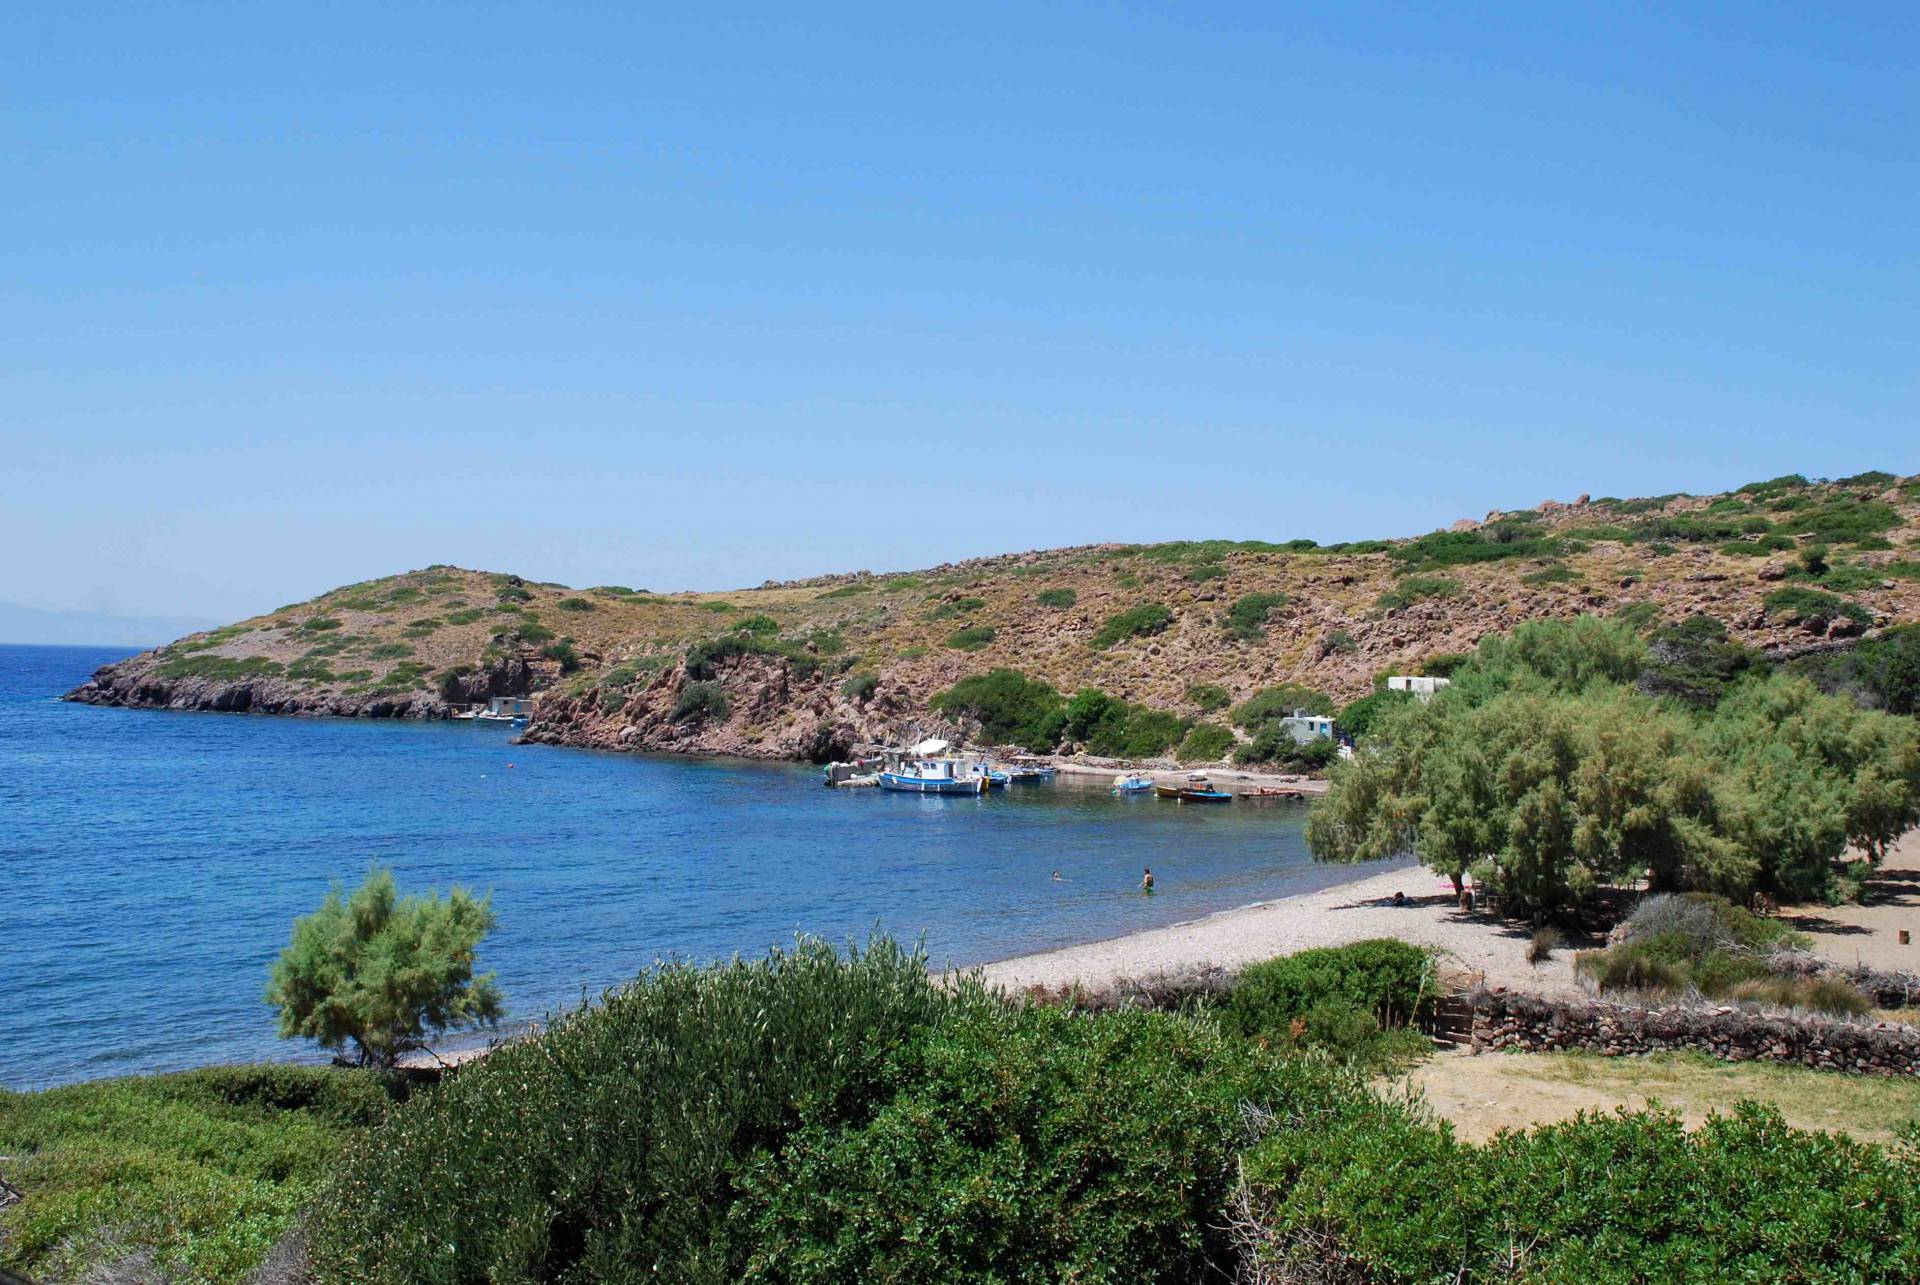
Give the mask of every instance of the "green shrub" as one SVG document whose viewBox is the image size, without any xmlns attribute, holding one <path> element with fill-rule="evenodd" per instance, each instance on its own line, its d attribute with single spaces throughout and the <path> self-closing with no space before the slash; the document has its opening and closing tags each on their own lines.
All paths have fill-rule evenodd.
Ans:
<svg viewBox="0 0 1920 1285">
<path fill-rule="evenodd" d="M 1183 577 L 1188 581 L 1194 583 L 1203 583 L 1225 579 L 1228 573 L 1224 565 L 1210 562 L 1197 565 L 1188 569 Z"/>
<path fill-rule="evenodd" d="M 1844 618 L 1864 626 L 1872 623 L 1871 613 L 1860 605 L 1827 592 L 1794 585 L 1777 589 L 1766 597 L 1764 607 L 1769 618 L 1794 620 L 1816 631 L 1825 630 L 1833 621 Z"/>
<path fill-rule="evenodd" d="M 557 609 L 573 613 L 588 613 L 596 610 L 596 605 L 588 598 L 577 596 L 570 596 L 558 600 L 554 605 Z"/>
<path fill-rule="evenodd" d="M 844 680 L 840 688 L 841 694 L 851 700 L 863 703 L 872 697 L 879 685 L 879 677 L 871 673 L 857 673 Z"/>
<path fill-rule="evenodd" d="M 1181 742 L 1191 723 L 1170 712 L 1132 703 L 1091 687 L 1078 690 L 1066 706 L 1061 733 L 1066 739 L 1082 742 L 1091 753 L 1110 757 L 1137 758 L 1157 756 Z"/>
<path fill-rule="evenodd" d="M 670 720 L 677 724 L 722 721 L 727 717 L 729 706 L 728 694 L 720 683 L 709 681 L 694 681 L 686 684 L 681 690 L 670 713 Z"/>
<path fill-rule="evenodd" d="M 47 1280 L 123 1279 L 124 1258 L 141 1249 L 152 1251 L 154 1272 L 168 1279 L 240 1283 L 289 1229 L 328 1175 L 349 1135 L 380 1123 L 405 1085 L 370 1072 L 321 1066 L 265 1065 L 220 1067 L 161 1076 L 100 1080 L 32 1093 L 0 1092 L 0 1145 L 6 1179 L 28 1193 L 28 1199 L 0 1213 L 0 1265 Z"/>
<path fill-rule="evenodd" d="M 486 614 L 482 609 L 469 608 L 448 613 L 445 618 L 447 623 L 454 625 L 464 625 L 472 623 L 480 619 Z"/>
<path fill-rule="evenodd" d="M 1855 487 L 1878 491 L 1886 490 L 1899 480 L 1895 475 L 1881 470 L 1869 470 L 1861 473 L 1834 480 L 1833 485 L 1843 487 Z"/>
<path fill-rule="evenodd" d="M 1285 683 L 1261 689 L 1233 710 L 1231 718 L 1235 725 L 1252 730 L 1257 729 L 1269 722 L 1291 716 L 1300 709 L 1316 715 L 1331 716 L 1336 711 L 1333 699 L 1325 693 L 1299 684 Z"/>
<path fill-rule="evenodd" d="M 1064 723 L 1064 700 L 1059 692 L 1046 683 L 1009 668 L 999 668 L 966 678 L 930 700 L 930 707 L 949 716 L 972 719 L 979 722 L 982 736 L 991 743 L 1014 743 L 1039 752 L 1051 751 L 1060 740 Z"/>
<path fill-rule="evenodd" d="M 743 1281 L 1048 1281 L 1154 1282 L 1201 1279 L 1227 1254 L 1219 1216 L 1231 1191 L 1241 1134 L 1240 1103 L 1279 1095 L 1255 1052 L 1188 1020 L 1155 1013 L 1119 1012 L 1092 1020 L 1052 1007 L 1004 1008 L 973 1006 L 908 1043 L 889 1068 L 901 1091 L 871 1116 L 848 1121 L 830 1108 L 802 1112 L 802 1124 L 774 1161 L 754 1173 L 743 1209 L 754 1239 Z"/>
<path fill-rule="evenodd" d="M 1231 697 L 1227 689 L 1217 684 L 1203 683 L 1193 683 L 1186 688 L 1185 695 L 1187 700 L 1200 708 L 1204 713 L 1213 713 L 1226 708 L 1231 702 Z"/>
<path fill-rule="evenodd" d="M 1531 523 L 1507 520 L 1490 524 L 1474 531 L 1458 532 L 1436 532 L 1391 548 L 1390 555 L 1405 571 L 1421 571 L 1519 558 L 1532 559 L 1553 556 L 1561 551 L 1557 542 L 1544 536 L 1540 528 Z"/>
<path fill-rule="evenodd" d="M 1898 511 L 1884 502 L 1860 500 L 1849 496 L 1838 496 L 1800 511 L 1781 522 L 1779 529 L 1799 534 L 1807 534 L 1827 542 L 1857 544 L 1903 525 Z"/>
<path fill-rule="evenodd" d="M 1235 739 L 1229 728 L 1213 723 L 1199 723 L 1194 725 L 1176 750 L 1175 757 L 1186 762 L 1210 762 L 1223 760 L 1235 744 Z"/>
<path fill-rule="evenodd" d="M 437 631 L 443 623 L 440 619 L 433 617 L 422 617 L 409 622 L 404 629 L 405 636 L 416 638 L 427 636 Z"/>
<path fill-rule="evenodd" d="M 1335 719 L 1337 728 L 1358 740 L 1367 736 L 1381 715 L 1413 699 L 1410 693 L 1382 688 L 1341 708 Z"/>
<path fill-rule="evenodd" d="M 414 648 L 408 643 L 389 643 L 378 645 L 368 650 L 366 654 L 368 659 L 377 660 L 399 659 L 415 655 Z"/>
<path fill-rule="evenodd" d="M 821 1129 L 868 1120 L 908 1086 L 888 1063 L 963 999 L 928 985 L 924 959 L 883 941 L 847 960 L 822 943 L 807 941 L 791 952 L 703 969 L 669 963 L 465 1069 L 351 1149 L 337 1179 L 315 1207 L 310 1232 L 315 1279 L 334 1282 L 478 1281 L 510 1274 L 520 1280 L 661 1280 L 693 1285 L 739 1281 L 755 1245 L 755 1230 L 737 1203 L 771 1173 L 772 1155 L 800 1120 Z"/>
<path fill-rule="evenodd" d="M 555 632 L 533 619 L 525 617 L 521 623 L 511 629 L 522 642 L 528 645 L 537 645 L 551 641 L 556 637 Z"/>
<path fill-rule="evenodd" d="M 1804 475 L 1796 473 L 1778 477 L 1760 482 L 1750 482 L 1737 489 L 1738 493 L 1749 496 L 1756 500 L 1765 500 L 1777 497 L 1789 491 L 1807 489 L 1811 484 Z"/>
<path fill-rule="evenodd" d="M 1300 742 L 1289 731 L 1277 725 L 1268 725 L 1256 732 L 1251 740 L 1236 747 L 1232 761 L 1243 766 L 1269 766 L 1295 772 L 1313 772 L 1329 767 L 1337 760 L 1338 750 L 1335 742 L 1324 738 Z"/>
<path fill-rule="evenodd" d="M 302 622 L 298 628 L 297 632 L 308 634 L 336 630 L 342 627 L 342 622 L 336 618 L 322 616 L 310 618 Z"/>
<path fill-rule="evenodd" d="M 262 656 L 230 657 L 197 655 L 182 657 L 174 657 L 161 661 L 155 671 L 164 678 L 197 678 L 226 682 L 278 676 L 284 672 L 283 664 Z"/>
<path fill-rule="evenodd" d="M 1804 658 L 1792 663 L 1792 669 L 1809 677 L 1825 692 L 1846 695 L 1860 705 L 1898 715 L 1920 714 L 1920 626 L 1904 625 L 1886 630 L 1878 638 L 1864 639 L 1846 652 Z"/>
<path fill-rule="evenodd" d="M 870 582 L 866 581 L 855 581 L 831 589 L 818 596 L 823 599 L 845 598 L 871 592 L 875 586 Z"/>
<path fill-rule="evenodd" d="M 558 662 L 560 673 L 564 675 L 573 673 L 581 669 L 582 661 L 575 648 L 573 639 L 569 637 L 561 639 L 542 648 L 540 653 L 542 657 Z"/>
<path fill-rule="evenodd" d="M 986 606 L 985 600 L 975 597 L 961 597 L 940 603 L 927 613 L 925 618 L 930 622 L 945 620 L 972 613 Z"/>
<path fill-rule="evenodd" d="M 952 649 L 969 652 L 981 650 L 993 642 L 997 636 L 997 630 L 990 626 L 970 626 L 956 631 L 945 640 L 945 645 Z"/>
<path fill-rule="evenodd" d="M 1582 582 L 1585 578 L 1573 568 L 1563 565 L 1553 565 L 1523 577 L 1523 582 L 1529 585 L 1540 586 L 1553 584 L 1576 583 Z"/>
<path fill-rule="evenodd" d="M 1431 951 L 1393 939 L 1373 939 L 1338 947 L 1313 949 L 1251 965 L 1238 976 L 1218 1010 L 1225 1026 L 1249 1038 L 1286 1039 L 1293 1023 L 1315 1009 L 1335 1005 L 1370 1015 L 1381 1027 L 1405 1026 L 1427 1015 L 1438 995 Z"/>
<path fill-rule="evenodd" d="M 1127 639 L 1157 634 L 1165 630 L 1174 619 L 1172 611 L 1161 603 L 1147 603 L 1111 615 L 1090 640 L 1090 646 L 1103 650 Z"/>
<path fill-rule="evenodd" d="M 1909 1158 L 1840 1136 L 1791 1130 L 1775 1108 L 1745 1103 L 1691 1131 L 1678 1115 L 1656 1110 L 1585 1116 L 1472 1146 L 1431 1128 L 1406 1110 L 1383 1103 L 1328 1115 L 1317 1128 L 1274 1127 L 1245 1157 L 1252 1230 L 1241 1246 L 1267 1273 L 1242 1279 L 1329 1279 L 1383 1281 L 1587 1281 L 1602 1285 L 1640 1281 L 1908 1280 L 1920 1273 L 1920 1189 Z M 1341 1277 L 1307 1275 L 1327 1262 L 1340 1264 Z"/>
<path fill-rule="evenodd" d="M 1068 609 L 1077 603 L 1077 591 L 1072 588 L 1055 588 L 1042 591 L 1036 595 L 1036 602 L 1043 606 L 1055 609 Z"/>
<path fill-rule="evenodd" d="M 1420 601 L 1458 597 L 1465 589 L 1460 581 L 1448 577 L 1414 576 L 1403 578 L 1393 590 L 1381 595 L 1375 605 L 1381 610 L 1394 610 Z"/>
<path fill-rule="evenodd" d="M 777 620 L 764 614 L 755 614 L 741 618 L 730 627 L 733 632 L 745 633 L 763 639 L 772 638 L 779 634 L 781 626 Z"/>
<path fill-rule="evenodd" d="M 1230 637 L 1243 641 L 1253 641 L 1264 637 L 1267 619 L 1272 611 L 1287 604 L 1291 600 L 1285 593 L 1250 593 L 1239 598 L 1230 606 L 1226 615 L 1226 631 Z"/>
</svg>

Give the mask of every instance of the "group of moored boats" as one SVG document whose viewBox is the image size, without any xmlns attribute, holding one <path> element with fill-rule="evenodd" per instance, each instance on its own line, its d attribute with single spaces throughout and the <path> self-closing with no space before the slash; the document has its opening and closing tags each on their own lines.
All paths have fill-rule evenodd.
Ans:
<svg viewBox="0 0 1920 1285">
<path fill-rule="evenodd" d="M 961 755 L 950 752 L 949 742 L 934 737 L 908 748 L 849 763 L 830 763 L 825 770 L 825 785 L 843 787 L 869 786 L 899 792 L 947 795 L 983 794 L 1019 783 L 1051 781 L 1058 769 L 1043 762 L 1019 759 L 998 764 L 985 755 Z M 1191 772 L 1175 783 L 1159 782 L 1149 773 L 1136 771 L 1115 777 L 1110 789 L 1119 796 L 1149 795 L 1191 803 L 1228 803 L 1237 797 L 1252 801 L 1303 797 L 1299 790 L 1262 786 L 1237 794 L 1217 787 L 1204 772 Z"/>
<path fill-rule="evenodd" d="M 1204 773 L 1188 773 L 1182 781 L 1174 783 L 1159 783 L 1149 774 L 1136 772 L 1116 777 L 1112 789 L 1114 793 L 1125 796 L 1152 793 L 1158 797 L 1173 799 L 1180 802 L 1213 803 L 1229 802 L 1236 796 L 1231 792 L 1218 789 Z"/>
</svg>

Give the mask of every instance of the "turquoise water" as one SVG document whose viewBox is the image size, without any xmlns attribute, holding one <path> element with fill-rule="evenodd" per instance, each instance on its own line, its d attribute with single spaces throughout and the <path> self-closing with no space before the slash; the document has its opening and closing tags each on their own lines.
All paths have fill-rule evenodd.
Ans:
<svg viewBox="0 0 1920 1285">
<path fill-rule="evenodd" d="M 240 1059 L 314 1057 L 307 1046 L 278 1040 L 261 989 L 294 916 L 314 908 L 333 879 L 354 880 L 372 862 L 393 866 L 404 889 L 461 883 L 493 894 L 500 928 L 481 948 L 519 1019 L 576 1004 L 667 955 L 703 959 L 761 952 L 805 932 L 842 940 L 878 929 L 924 941 L 935 962 L 963 965 L 1136 931 L 1338 881 L 1356 872 L 1315 866 L 1303 845 L 1300 809 L 1236 804 L 1209 808 L 1109 796 L 1097 782 L 1020 787 L 981 799 L 824 790 L 815 767 L 516 747 L 501 727 L 296 719 L 101 709 L 54 699 L 122 651 L 0 646 L 0 840 L 7 876 L 0 902 L 0 1085 L 15 1088 Z M 1143 865 L 1155 870 L 1157 895 L 1136 892 Z"/>
</svg>

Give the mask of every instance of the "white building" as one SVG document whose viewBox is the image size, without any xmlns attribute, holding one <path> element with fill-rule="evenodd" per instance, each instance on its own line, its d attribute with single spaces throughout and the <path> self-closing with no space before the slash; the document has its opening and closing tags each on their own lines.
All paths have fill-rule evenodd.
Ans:
<svg viewBox="0 0 1920 1285">
<path fill-rule="evenodd" d="M 1450 679 L 1446 677 L 1408 676 L 1391 676 L 1387 678 L 1387 690 L 1407 692 L 1422 702 L 1430 700 L 1434 694 L 1450 685 Z"/>
<path fill-rule="evenodd" d="M 1316 740 L 1331 739 L 1333 735 L 1333 721 L 1332 717 L 1313 714 L 1303 710 L 1296 710 L 1293 714 L 1280 720 L 1281 724 L 1293 737 L 1297 743 L 1306 744 Z"/>
</svg>

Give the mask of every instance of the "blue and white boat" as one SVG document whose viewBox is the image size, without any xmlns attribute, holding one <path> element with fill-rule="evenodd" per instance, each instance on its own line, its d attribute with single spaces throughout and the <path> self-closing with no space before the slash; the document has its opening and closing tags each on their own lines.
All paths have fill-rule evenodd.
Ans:
<svg viewBox="0 0 1920 1285">
<path fill-rule="evenodd" d="M 1155 782 L 1151 775 L 1144 773 L 1130 773 L 1116 778 L 1112 787 L 1114 793 L 1122 795 L 1134 795 L 1154 792 Z"/>
<path fill-rule="evenodd" d="M 1013 764 L 1006 770 L 1013 782 L 1051 781 L 1056 775 L 1056 770 L 1053 766 L 1032 764 Z"/>
<path fill-rule="evenodd" d="M 937 794 L 980 794 L 987 788 L 988 778 L 970 771 L 957 760 L 949 758 L 905 760 L 879 774 L 879 786 L 885 790 Z"/>
<path fill-rule="evenodd" d="M 984 789 L 1006 789 L 1011 783 L 1014 777 L 1007 771 L 992 767 L 990 763 L 982 760 L 972 764 L 969 769 L 970 773 L 985 780 Z"/>
</svg>

